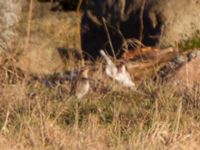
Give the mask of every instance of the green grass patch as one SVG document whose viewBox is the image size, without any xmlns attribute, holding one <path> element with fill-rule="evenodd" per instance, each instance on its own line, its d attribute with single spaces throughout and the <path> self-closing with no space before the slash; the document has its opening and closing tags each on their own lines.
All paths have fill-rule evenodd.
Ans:
<svg viewBox="0 0 200 150">
<path fill-rule="evenodd" d="M 179 42 L 179 48 L 183 50 L 184 51 L 185 51 L 196 48 L 200 48 L 200 37 L 197 37 L 195 38 L 181 42 L 180 44 Z"/>
</svg>

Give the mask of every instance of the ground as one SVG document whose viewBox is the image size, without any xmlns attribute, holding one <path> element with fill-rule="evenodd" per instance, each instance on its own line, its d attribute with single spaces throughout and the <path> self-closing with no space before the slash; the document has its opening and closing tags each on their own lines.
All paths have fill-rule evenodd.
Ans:
<svg viewBox="0 0 200 150">
<path fill-rule="evenodd" d="M 121 86 L 107 77 L 103 70 L 103 60 L 98 60 L 94 63 L 89 61 L 84 62 L 92 67 L 90 73 L 92 87 L 87 95 L 80 101 L 70 94 L 70 84 L 68 81 L 62 82 L 56 82 L 51 86 L 47 86 L 44 81 L 53 72 L 60 72 L 64 70 L 69 70 L 81 67 L 81 62 L 73 55 L 80 45 L 78 37 L 78 25 L 79 20 L 75 21 L 77 18 L 75 13 L 67 13 L 45 12 L 45 8 L 40 10 L 44 12 L 38 11 L 38 7 L 43 7 L 38 5 L 33 11 L 33 18 L 31 25 L 30 44 L 24 50 L 24 40 L 26 40 L 27 18 L 27 13 L 24 13 L 24 17 L 19 27 L 20 35 L 19 34 L 20 43 L 15 47 L 16 53 L 8 54 L 1 58 L 0 73 L 0 78 L 1 82 L 0 87 L 0 143 L 1 149 L 27 149 L 101 149 L 188 149 L 198 149 L 200 142 L 200 120 L 199 116 L 200 112 L 200 89 L 198 85 L 193 88 L 179 88 L 153 81 L 151 78 L 145 78 L 137 84 L 137 91 L 132 91 Z M 60 54 L 56 52 L 58 48 L 64 48 L 71 56 L 59 60 Z"/>
</svg>

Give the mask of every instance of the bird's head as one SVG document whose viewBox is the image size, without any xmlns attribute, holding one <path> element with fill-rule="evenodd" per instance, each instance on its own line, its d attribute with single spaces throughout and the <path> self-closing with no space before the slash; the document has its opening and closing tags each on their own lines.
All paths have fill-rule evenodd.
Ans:
<svg viewBox="0 0 200 150">
<path fill-rule="evenodd" d="M 118 61 L 116 65 L 118 69 L 119 70 L 117 71 L 126 72 L 126 68 L 125 61 L 122 59 Z"/>
<path fill-rule="evenodd" d="M 88 78 L 88 74 L 89 70 L 88 68 L 83 68 L 81 71 L 81 76 L 84 78 Z"/>
</svg>

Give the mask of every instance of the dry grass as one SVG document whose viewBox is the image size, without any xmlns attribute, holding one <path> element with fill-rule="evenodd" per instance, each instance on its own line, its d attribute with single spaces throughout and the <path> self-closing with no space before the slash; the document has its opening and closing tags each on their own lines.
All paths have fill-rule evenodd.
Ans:
<svg viewBox="0 0 200 150">
<path fill-rule="evenodd" d="M 80 44 L 79 33 L 78 29 L 77 24 L 80 24 L 80 16 L 78 17 L 75 12 L 67 12 L 69 13 L 61 12 L 52 12 L 48 11 L 48 5 L 43 4 L 39 4 L 33 0 L 31 8 L 33 12 L 31 13 L 26 10 L 23 14 L 23 16 L 18 28 L 18 30 L 20 33 L 20 37 L 18 43 L 18 49 L 22 54 L 19 59 L 19 65 L 24 71 L 34 73 L 40 74 L 56 72 L 60 72 L 66 69 L 64 68 L 70 66 L 66 63 L 70 63 L 74 67 L 74 53 L 79 53 L 77 52 L 80 48 Z M 64 58 L 64 63 L 60 58 L 60 54 L 57 52 L 60 48 L 67 55 L 69 55 L 69 59 L 67 62 L 65 61 L 66 57 L 62 55 Z"/>
<path fill-rule="evenodd" d="M 99 80 L 103 78 L 105 82 L 100 84 L 98 89 L 91 89 L 88 95 L 81 100 L 78 104 L 78 112 L 76 109 L 76 99 L 71 96 L 68 89 L 70 85 L 69 83 L 62 84 L 58 84 L 51 88 L 45 86 L 45 84 L 22 72 L 14 67 L 12 60 L 7 59 L 7 62 L 0 66 L 1 74 L 1 82 L 0 112 L 1 142 L 5 149 L 197 149 L 200 143 L 199 100 L 200 94 L 198 86 L 191 90 L 180 90 L 163 85 L 154 83 L 150 81 L 146 81 L 140 84 L 136 92 L 127 90 L 106 78 L 105 80 L 104 74 L 100 74 L 102 71 L 100 67 L 91 74 L 91 78 L 99 77 Z M 109 86 L 109 90 L 101 91 L 99 89 L 104 86 Z M 92 88 L 97 86 L 93 81 Z"/>
<path fill-rule="evenodd" d="M 200 98 L 200 90 L 198 86 L 193 89 L 183 89 L 181 90 L 147 80 L 139 84 L 137 91 L 130 91 L 121 87 L 116 83 L 111 81 L 104 76 L 101 60 L 97 61 L 90 72 L 92 80 L 92 88 L 86 97 L 77 103 L 76 99 L 70 95 L 69 89 L 70 85 L 69 82 L 62 84 L 58 83 L 52 88 L 47 87 L 41 80 L 35 78 L 31 75 L 22 71 L 16 67 L 16 55 L 11 55 L 5 56 L 1 59 L 0 70 L 0 143 L 1 148 L 6 150 L 13 149 L 25 150 L 32 149 L 45 149 L 49 150 L 62 149 L 75 149 L 86 149 L 90 150 L 97 149 L 139 149 L 183 149 L 187 150 L 192 149 L 198 149 L 200 144 Z M 41 14 L 33 13 L 33 18 L 30 30 L 29 50 L 22 55 L 29 53 L 38 44 L 37 51 L 48 50 L 49 47 L 54 50 L 58 47 L 63 47 L 75 49 L 79 47 L 75 41 L 76 37 L 76 28 L 71 28 L 77 25 L 63 14 L 56 15 L 47 13 L 47 16 L 42 13 Z M 78 68 L 81 63 L 72 56 L 66 60 L 64 69 Z M 22 35 L 26 33 L 27 21 L 22 21 L 20 30 Z M 39 59 L 37 54 L 35 60 L 46 60 L 45 56 Z M 42 71 L 50 66 L 43 65 Z M 60 29 L 55 28 L 60 23 Z M 23 46 L 23 42 L 18 44 Z M 86 62 L 87 65 L 92 62 Z M 21 41 L 25 41 L 22 37 Z"/>
</svg>

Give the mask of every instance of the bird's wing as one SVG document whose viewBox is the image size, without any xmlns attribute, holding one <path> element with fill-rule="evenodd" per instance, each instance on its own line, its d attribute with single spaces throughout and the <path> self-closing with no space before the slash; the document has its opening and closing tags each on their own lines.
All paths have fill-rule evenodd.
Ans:
<svg viewBox="0 0 200 150">
<path fill-rule="evenodd" d="M 108 65 L 114 65 L 114 64 L 110 58 L 108 57 L 104 51 L 105 50 L 100 50 L 100 52 L 101 56 L 105 59 Z"/>
<path fill-rule="evenodd" d="M 117 67 L 115 66 L 107 66 L 105 70 L 106 74 L 110 77 L 114 79 L 118 71 Z"/>
<path fill-rule="evenodd" d="M 75 96 L 76 94 L 77 98 L 82 98 L 86 93 L 87 95 L 87 93 L 89 90 L 90 85 L 89 84 L 89 80 L 83 79 L 85 80 L 79 80 L 79 82 L 77 84 Z"/>
<path fill-rule="evenodd" d="M 130 75 L 126 70 L 124 64 L 121 68 L 121 70 L 116 74 L 116 78 L 115 79 L 119 82 L 123 84 L 124 86 L 131 87 L 135 87 L 135 85 L 133 81 L 131 79 Z"/>
<path fill-rule="evenodd" d="M 118 71 L 117 67 L 116 66 L 112 61 L 106 54 L 103 50 L 100 50 L 100 53 L 104 59 L 105 59 L 107 63 L 106 70 L 105 70 L 107 75 L 112 78 L 114 79 L 115 76 Z"/>
</svg>

